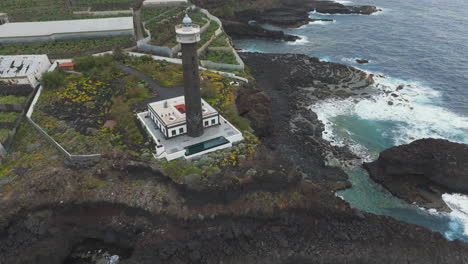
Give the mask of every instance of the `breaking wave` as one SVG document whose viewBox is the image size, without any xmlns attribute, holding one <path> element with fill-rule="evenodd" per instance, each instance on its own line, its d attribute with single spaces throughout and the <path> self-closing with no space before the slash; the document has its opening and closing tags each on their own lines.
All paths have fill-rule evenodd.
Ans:
<svg viewBox="0 0 468 264">
<path fill-rule="evenodd" d="M 325 127 L 323 138 L 335 145 L 343 146 L 347 145 L 355 153 L 366 161 L 374 159 L 384 149 L 396 145 L 406 144 L 418 139 L 427 138 L 444 138 L 455 142 L 468 143 L 468 117 L 458 115 L 436 104 L 442 94 L 421 83 L 381 76 L 383 77 L 375 77 L 375 87 L 377 92 L 371 95 L 365 95 L 344 99 L 334 99 L 322 101 L 309 107 L 311 110 L 317 113 L 319 119 L 324 123 Z M 363 135 L 362 126 L 367 132 Z"/>
</svg>

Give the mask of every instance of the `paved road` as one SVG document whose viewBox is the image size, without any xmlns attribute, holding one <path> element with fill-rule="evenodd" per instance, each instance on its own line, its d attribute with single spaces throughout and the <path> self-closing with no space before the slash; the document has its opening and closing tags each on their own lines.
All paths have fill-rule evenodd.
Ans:
<svg viewBox="0 0 468 264">
<path fill-rule="evenodd" d="M 116 66 L 121 70 L 130 74 L 136 73 L 142 80 L 146 82 L 150 89 L 157 94 L 158 101 L 159 100 L 164 100 L 169 99 L 175 97 L 184 95 L 184 88 L 182 87 L 166 87 L 162 86 L 156 82 L 150 77 L 143 73 L 137 70 L 126 65 L 120 64 Z"/>
</svg>

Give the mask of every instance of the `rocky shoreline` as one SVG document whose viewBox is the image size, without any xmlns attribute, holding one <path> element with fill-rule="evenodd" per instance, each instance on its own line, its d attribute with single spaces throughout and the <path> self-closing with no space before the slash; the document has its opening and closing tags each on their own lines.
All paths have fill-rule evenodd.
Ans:
<svg viewBox="0 0 468 264">
<path fill-rule="evenodd" d="M 249 1 L 241 0 L 234 4 L 228 1 L 224 2 L 216 0 L 197 0 L 193 1 L 198 5 L 211 10 L 216 15 L 220 17 L 223 23 L 224 28 L 229 35 L 234 38 L 264 38 L 273 40 L 296 41 L 299 37 L 286 34 L 282 31 L 278 30 L 267 30 L 257 24 L 270 24 L 285 27 L 295 28 L 315 21 L 334 21 L 330 19 L 313 19 L 309 17 L 309 12 L 314 11 L 321 13 L 334 14 L 356 14 L 369 15 L 381 10 L 374 6 L 347 6 L 333 1 L 313 0 L 273 0 L 263 1 L 259 0 Z"/>
<path fill-rule="evenodd" d="M 399 146 L 388 149 L 380 153 L 379 157 L 376 161 L 369 163 L 365 163 L 364 166 L 374 180 L 382 185 L 396 196 L 411 203 L 415 203 L 421 206 L 429 209 L 434 208 L 440 211 L 451 211 L 442 198 L 442 194 L 458 192 L 464 194 L 468 193 L 467 177 L 468 173 L 468 145 L 455 143 L 440 139 L 421 139 L 406 145 Z"/>
<path fill-rule="evenodd" d="M 91 168 L 54 167 L 22 178 L 23 183 L 0 197 L 0 263 L 93 263 L 96 254 L 118 255 L 121 263 L 377 263 L 464 263 L 468 262 L 468 245 L 459 241 L 449 242 L 442 235 L 417 226 L 400 222 L 388 217 L 373 215 L 350 208 L 348 204 L 334 195 L 336 190 L 350 186 L 345 173 L 337 167 L 330 167 L 337 159 L 351 162 L 357 158 L 345 149 L 333 147 L 321 138 L 323 127 L 315 114 L 306 107 L 315 100 L 362 94 L 373 81 L 372 76 L 349 66 L 321 61 L 304 55 L 240 53 L 257 81 L 240 89 L 236 104 L 244 116 L 250 119 L 262 143 L 253 159 L 236 169 L 231 168 L 221 172 L 211 185 L 179 184 L 169 179 L 164 171 L 143 161 L 127 160 L 114 156 Z M 246 174 L 253 165 L 258 173 L 250 177 Z"/>
</svg>

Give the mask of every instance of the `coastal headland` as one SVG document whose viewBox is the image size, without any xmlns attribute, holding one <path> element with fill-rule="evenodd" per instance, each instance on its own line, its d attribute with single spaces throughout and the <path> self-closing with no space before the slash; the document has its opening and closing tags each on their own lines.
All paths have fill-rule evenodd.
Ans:
<svg viewBox="0 0 468 264">
<path fill-rule="evenodd" d="M 20 165 L 6 169 L 16 177 L 0 190 L 0 263 L 16 264 L 96 263 L 103 253 L 119 256 L 119 263 L 409 263 L 468 263 L 468 245 L 460 241 L 448 241 L 439 233 L 388 217 L 371 214 L 352 208 L 335 194 L 337 190 L 350 187 L 350 183 L 341 167 L 359 164 L 359 158 L 346 148 L 333 146 L 321 137 L 325 126 L 308 107 L 315 102 L 332 98 L 345 98 L 357 95 L 364 96 L 370 92 L 374 76 L 350 66 L 322 61 L 307 55 L 239 53 L 249 70 L 249 83 L 240 83 L 235 93 L 224 86 L 222 76 L 204 72 L 208 85 L 219 84 L 225 89 L 220 106 L 232 99 L 240 116 L 233 115 L 237 120 L 247 119 L 246 140 L 233 148 L 237 151 L 224 158 L 222 152 L 193 161 L 204 168 L 203 173 L 190 162 L 181 160 L 163 164 L 124 152 L 108 151 L 99 162 L 79 167 L 67 161 L 26 123 L 20 128 L 17 155 L 28 155 L 33 158 L 21 160 Z M 292 41 L 296 38 L 280 32 L 264 31 L 249 21 L 295 27 L 310 21 L 306 11 L 370 14 L 377 11 L 377 7 L 363 6 L 348 7 L 329 1 L 272 0 L 240 1 L 196 0 L 196 4 L 209 9 L 222 19 L 227 33 L 237 37 L 262 37 Z M 176 66 L 144 59 L 145 68 L 136 63 L 129 66 L 154 73 L 151 77 L 168 84 L 169 89 L 177 86 L 168 73 L 181 73 Z M 62 112 L 43 106 L 42 117 L 62 116 L 87 134 L 86 126 L 94 121 L 71 106 Z M 107 70 L 114 74 L 116 83 L 122 75 L 111 61 Z M 108 89 L 102 100 L 108 102 L 114 89 Z M 128 57 L 118 63 L 133 62 Z M 222 161 L 213 167 L 216 157 Z M 138 82 L 129 77 L 127 83 Z M 145 101 L 138 101 L 133 105 L 142 105 Z M 125 85 L 119 85 L 124 95 Z M 128 110 L 132 106 L 121 103 Z M 77 118 L 76 112 L 85 116 Z M 53 94 L 61 94 L 59 88 Z"/>
<path fill-rule="evenodd" d="M 346 176 L 339 168 L 327 166 L 326 157 L 332 154 L 341 157 L 354 158 L 346 150 L 334 148 L 320 138 L 322 128 L 313 113 L 307 113 L 304 95 L 312 88 L 318 89 L 317 100 L 331 96 L 348 96 L 361 90 L 372 83 L 372 76 L 348 66 L 320 61 L 303 55 L 241 54 L 256 80 L 255 85 L 244 86 L 239 92 L 237 103 L 240 109 L 251 100 L 257 100 L 252 110 L 243 113 L 256 125 L 260 139 L 255 155 L 239 167 L 230 167 L 208 178 L 209 184 L 200 181 L 195 177 L 184 177 L 181 183 L 176 183 L 167 176 L 165 171 L 147 164 L 143 161 L 115 155 L 90 168 L 72 168 L 59 164 L 23 178 L 23 183 L 2 194 L 0 252 L 2 263 L 72 263 L 91 254 L 95 248 L 102 248 L 121 257 L 121 263 L 276 263 L 314 263 L 318 262 L 350 263 L 400 263 L 408 260 L 413 263 L 429 263 L 436 259 L 448 263 L 464 263 L 468 260 L 467 245 L 459 241 L 449 242 L 440 234 L 386 217 L 374 215 L 352 209 L 333 193 L 338 189 L 349 186 Z M 277 120 L 269 128 L 262 125 L 268 116 Z M 271 104 L 270 112 L 261 106 Z"/>
</svg>

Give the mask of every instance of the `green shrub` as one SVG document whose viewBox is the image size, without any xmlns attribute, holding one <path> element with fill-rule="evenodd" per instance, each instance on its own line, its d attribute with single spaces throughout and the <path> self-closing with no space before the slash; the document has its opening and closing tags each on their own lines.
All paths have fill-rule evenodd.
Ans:
<svg viewBox="0 0 468 264">
<path fill-rule="evenodd" d="M 233 53 L 232 51 L 226 52 L 228 51 L 208 51 L 206 55 L 205 54 L 205 59 L 208 60 L 219 63 L 230 64 L 238 64 L 236 58 Z"/>
<path fill-rule="evenodd" d="M 90 55 L 86 55 L 86 56 L 77 57 L 72 60 L 76 63 L 75 68 L 79 71 L 89 71 L 95 68 L 102 68 L 111 65 L 113 61 L 113 57 L 110 55 L 94 56 Z"/>
<path fill-rule="evenodd" d="M 45 89 L 52 90 L 54 90 L 65 84 L 66 76 L 60 69 L 52 72 L 47 72 L 42 75 L 41 83 Z"/>
<path fill-rule="evenodd" d="M 2 129 L 4 128 L 0 129 L 0 142 L 3 143 L 5 142 L 8 137 L 10 132 L 12 132 L 8 129 Z"/>
<path fill-rule="evenodd" d="M 0 112 L 0 122 L 14 122 L 18 118 L 19 114 L 20 113 L 12 112 Z"/>
<path fill-rule="evenodd" d="M 237 128 L 241 131 L 248 131 L 250 128 L 250 121 L 247 119 L 239 115 L 235 106 L 236 105 L 227 105 L 224 110 L 223 112 L 223 116 Z"/>
</svg>

